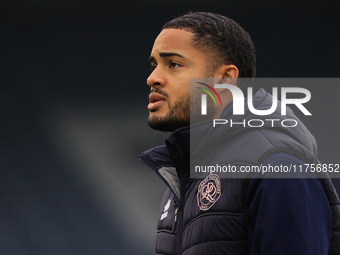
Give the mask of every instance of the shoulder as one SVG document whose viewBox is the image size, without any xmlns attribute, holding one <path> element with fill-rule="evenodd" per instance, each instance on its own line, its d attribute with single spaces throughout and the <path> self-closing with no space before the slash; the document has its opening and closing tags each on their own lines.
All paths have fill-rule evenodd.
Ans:
<svg viewBox="0 0 340 255">
<path fill-rule="evenodd" d="M 259 178 L 259 176 L 250 180 L 247 193 L 248 201 L 249 225 L 251 254 L 268 254 L 274 250 L 278 253 L 284 251 L 284 255 L 299 251 L 299 254 L 326 254 L 328 249 L 332 228 L 332 216 L 330 206 L 327 197 L 319 180 L 309 172 L 310 176 L 302 175 L 296 175 L 295 178 L 272 178 L 271 174 L 267 174 Z M 280 153 L 269 156 L 262 163 L 274 166 L 284 166 L 306 164 L 302 160 L 294 156 L 284 153 Z"/>
<path fill-rule="evenodd" d="M 327 201 L 327 198 L 321 183 L 314 172 L 309 171 L 308 164 L 295 156 L 285 153 L 277 153 L 267 157 L 262 163 L 262 168 L 265 167 L 269 171 L 263 172 L 255 173 L 249 183 L 248 194 L 248 202 L 255 198 L 256 194 L 260 192 L 263 196 L 277 200 L 283 199 L 288 196 L 298 196 L 318 200 Z"/>
</svg>

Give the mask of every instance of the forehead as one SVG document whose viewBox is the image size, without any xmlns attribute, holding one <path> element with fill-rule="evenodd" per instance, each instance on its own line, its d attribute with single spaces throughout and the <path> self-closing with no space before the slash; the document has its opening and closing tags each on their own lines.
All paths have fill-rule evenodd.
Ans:
<svg viewBox="0 0 340 255">
<path fill-rule="evenodd" d="M 179 29 L 163 29 L 156 39 L 153 46 L 152 50 L 151 55 L 155 54 L 158 52 L 171 52 L 175 51 L 182 54 L 186 55 L 191 52 L 197 50 L 192 44 L 191 38 L 193 34 L 191 32 Z"/>
</svg>

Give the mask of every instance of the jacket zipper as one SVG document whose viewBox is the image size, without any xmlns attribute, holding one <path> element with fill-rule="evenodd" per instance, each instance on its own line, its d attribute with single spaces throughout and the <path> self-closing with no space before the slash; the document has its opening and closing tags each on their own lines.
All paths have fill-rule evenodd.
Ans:
<svg viewBox="0 0 340 255">
<path fill-rule="evenodd" d="M 174 233 L 176 228 L 177 221 L 177 217 L 178 209 L 180 208 L 176 208 L 175 213 L 175 219 L 172 227 L 172 231 L 170 232 Z"/>
<path fill-rule="evenodd" d="M 182 240 L 183 222 L 183 213 L 185 194 L 185 188 L 183 178 L 180 178 L 180 197 L 181 197 L 178 210 L 178 217 L 177 230 L 178 228 L 177 235 L 177 255 L 181 255 L 182 245 Z"/>
<path fill-rule="evenodd" d="M 183 225 L 182 220 L 183 214 L 183 210 L 180 210 L 179 216 L 177 236 L 177 255 L 181 255 L 182 237 L 182 230 L 183 226 L 181 225 Z"/>
</svg>

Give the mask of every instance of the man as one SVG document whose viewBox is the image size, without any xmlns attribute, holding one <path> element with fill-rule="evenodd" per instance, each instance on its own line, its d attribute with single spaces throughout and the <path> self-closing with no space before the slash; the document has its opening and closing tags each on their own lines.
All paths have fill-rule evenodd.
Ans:
<svg viewBox="0 0 340 255">
<path fill-rule="evenodd" d="M 195 161 L 206 162 L 208 157 L 210 162 L 234 166 L 239 170 L 242 165 L 269 165 L 273 166 L 300 165 L 307 163 L 319 163 L 315 156 L 316 152 L 315 139 L 300 121 L 295 129 L 271 128 L 269 123 L 260 128 L 251 128 L 223 126 L 212 128 L 211 119 L 230 119 L 232 115 L 232 95 L 228 89 L 220 89 L 218 92 L 224 105 L 213 107 L 208 103 L 208 113 L 190 124 L 190 113 L 195 116 L 200 106 L 198 102 L 202 93 L 192 93 L 194 103 L 190 107 L 190 78 L 213 78 L 221 83 L 233 84 L 244 91 L 250 84 L 246 82 L 241 83 L 239 78 L 254 78 L 256 65 L 255 50 L 249 35 L 235 22 L 223 16 L 210 13 L 190 13 L 166 23 L 154 43 L 150 58 L 153 71 L 147 79 L 147 83 L 151 88 L 148 109 L 150 113 L 148 123 L 154 129 L 172 132 L 166 140 L 166 146 L 160 146 L 143 153 L 139 158 L 155 171 L 168 187 L 161 204 L 157 235 L 156 254 L 238 254 L 340 254 L 340 203 L 334 188 L 328 176 L 317 176 L 313 173 L 309 173 L 308 179 L 302 178 L 289 179 L 259 178 L 256 173 L 252 176 L 241 174 L 226 179 L 212 173 L 204 179 L 190 178 L 189 168 L 191 163 Z M 266 109 L 273 101 L 271 95 L 261 89 L 253 94 L 253 106 L 259 110 Z M 213 152 L 202 158 L 202 146 L 215 144 Z M 190 131 L 205 135 L 201 138 L 190 143 Z M 281 106 L 277 109 L 269 118 L 282 118 L 278 113 Z M 194 145 L 200 148 L 195 154 L 189 154 Z M 298 119 L 291 111 L 287 110 L 287 116 Z M 248 110 L 244 119 L 252 117 Z"/>
</svg>

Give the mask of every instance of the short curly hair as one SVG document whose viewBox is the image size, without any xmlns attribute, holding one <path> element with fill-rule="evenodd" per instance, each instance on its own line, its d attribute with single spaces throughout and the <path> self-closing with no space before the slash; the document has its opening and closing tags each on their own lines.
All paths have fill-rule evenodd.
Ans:
<svg viewBox="0 0 340 255">
<path fill-rule="evenodd" d="M 194 35 L 192 39 L 194 47 L 209 53 L 209 63 L 211 70 L 215 70 L 218 67 L 224 64 L 234 64 L 239 70 L 239 78 L 254 78 L 256 71 L 256 54 L 254 45 L 249 34 L 238 24 L 233 20 L 221 15 L 207 12 L 191 12 L 187 14 L 176 18 L 166 23 L 162 29 L 174 28 L 175 29 L 182 29 L 193 33 Z M 252 84 L 239 84 L 239 86 L 242 90 L 246 90 L 244 86 L 249 86 Z M 245 79 L 250 81 L 253 79 Z"/>
</svg>

